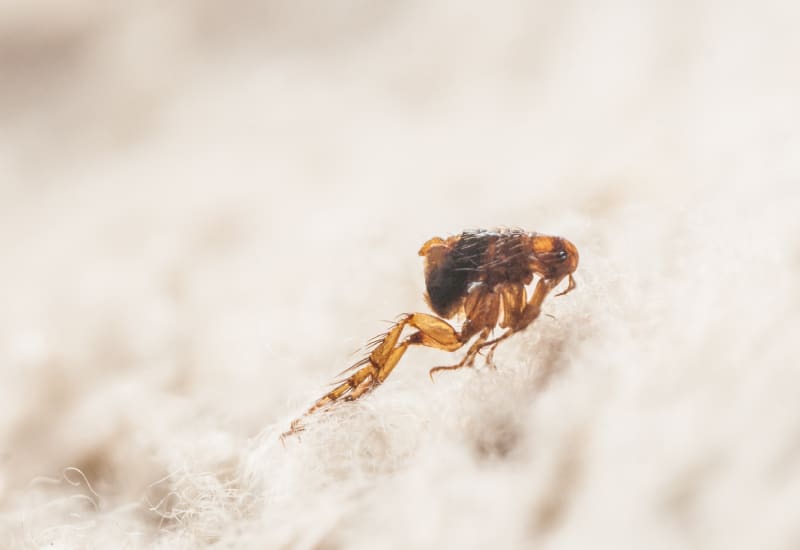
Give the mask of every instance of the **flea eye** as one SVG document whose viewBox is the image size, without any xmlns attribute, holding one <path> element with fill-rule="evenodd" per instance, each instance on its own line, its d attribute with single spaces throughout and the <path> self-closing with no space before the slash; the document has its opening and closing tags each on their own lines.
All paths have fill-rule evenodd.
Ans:
<svg viewBox="0 0 800 550">
<path fill-rule="evenodd" d="M 547 253 L 540 255 L 531 255 L 531 259 L 535 260 L 539 260 L 556 263 L 565 262 L 568 258 L 568 253 L 562 250 L 560 251 Z"/>
</svg>

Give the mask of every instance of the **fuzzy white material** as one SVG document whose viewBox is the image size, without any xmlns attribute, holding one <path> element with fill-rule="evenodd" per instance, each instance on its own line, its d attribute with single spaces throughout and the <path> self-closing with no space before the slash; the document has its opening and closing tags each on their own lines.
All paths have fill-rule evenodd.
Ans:
<svg viewBox="0 0 800 550">
<path fill-rule="evenodd" d="M 794 2 L 519 1 L 311 2 L 105 2 L 34 0 L 0 4 L 0 548 L 310 548 L 787 549 L 800 548 L 800 256 L 800 10 Z M 427 370 L 457 361 L 462 354 L 412 348 L 386 383 L 364 399 L 309 418 L 308 430 L 282 446 L 277 437 L 355 357 L 349 356 L 401 312 L 426 311 L 419 246 L 429 238 L 497 224 L 562 235 L 579 246 L 578 289 L 564 297 L 550 297 L 537 323 L 497 348 L 497 372 L 482 368 L 441 374 L 433 385 Z"/>
</svg>

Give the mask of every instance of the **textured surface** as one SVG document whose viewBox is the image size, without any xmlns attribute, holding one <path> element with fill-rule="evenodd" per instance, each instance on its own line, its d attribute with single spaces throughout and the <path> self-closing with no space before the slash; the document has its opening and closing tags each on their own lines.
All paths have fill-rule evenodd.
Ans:
<svg viewBox="0 0 800 550">
<path fill-rule="evenodd" d="M 800 543 L 800 367 L 796 340 L 800 327 L 800 93 L 798 9 L 793 2 L 510 2 L 488 5 L 480 2 L 250 1 L 111 2 L 0 1 L 0 546 L 16 548 L 193 548 L 204 546 L 271 548 L 623 548 L 795 549 Z M 419 246 L 431 237 L 498 224 L 568 236 L 582 252 L 576 292 L 547 301 L 542 319 L 497 350 L 498 372 L 450 372 L 431 385 L 426 370 L 454 359 L 430 350 L 411 350 L 386 385 L 361 402 L 322 416 L 301 438 L 281 447 L 276 437 L 353 358 L 348 355 L 403 311 L 425 310 Z"/>
</svg>

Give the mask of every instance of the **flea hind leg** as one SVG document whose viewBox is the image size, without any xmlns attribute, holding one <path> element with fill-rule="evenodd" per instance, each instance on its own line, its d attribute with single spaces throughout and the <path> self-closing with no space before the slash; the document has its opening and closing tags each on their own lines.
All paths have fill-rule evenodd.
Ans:
<svg viewBox="0 0 800 550">
<path fill-rule="evenodd" d="M 311 414 L 340 400 L 352 401 L 361 397 L 385 381 L 394 369 L 409 346 L 420 345 L 446 351 L 455 351 L 464 345 L 461 335 L 449 323 L 432 315 L 421 313 L 405 314 L 388 332 L 377 339 L 377 345 L 367 357 L 342 373 L 354 371 L 351 375 L 338 383 L 336 387 L 315 402 L 303 416 Z M 303 430 L 301 418 L 292 422 L 290 430 L 282 434 L 282 438 Z M 401 334 L 407 326 L 418 329 L 399 343 Z"/>
</svg>

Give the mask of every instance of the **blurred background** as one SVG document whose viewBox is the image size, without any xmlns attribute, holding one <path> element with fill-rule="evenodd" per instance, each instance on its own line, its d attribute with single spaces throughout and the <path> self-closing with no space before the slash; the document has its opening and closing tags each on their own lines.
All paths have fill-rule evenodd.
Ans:
<svg viewBox="0 0 800 550">
<path fill-rule="evenodd" d="M 797 457 L 796 352 L 790 344 L 799 325 L 800 89 L 800 10 L 794 2 L 700 1 L 406 1 L 195 1 L 0 0 L 0 490 L 0 547 L 194 547 L 215 542 L 273 548 L 483 547 L 587 547 L 795 548 L 800 544 Z M 424 373 L 443 356 L 420 350 L 396 376 L 397 396 L 376 397 L 353 425 L 383 439 L 338 447 L 320 436 L 283 453 L 273 438 L 351 360 L 350 354 L 400 312 L 425 309 L 418 247 L 432 236 L 503 225 L 567 236 L 582 249 L 579 290 L 555 303 L 541 335 L 509 342 L 507 375 L 468 405 L 463 399 L 480 388 L 469 376 L 432 387 Z M 494 431 L 519 417 L 518 450 L 512 463 L 472 463 L 475 448 L 504 448 Z M 550 358 L 571 375 L 539 410 L 538 350 L 556 341 Z M 350 427 L 319 427 L 352 443 Z M 384 501 L 405 512 L 400 518 L 376 511 Z M 609 514 L 629 513 L 633 527 Z M 568 492 L 583 504 L 568 507 Z M 436 465 L 447 456 L 447 476 Z"/>
</svg>

